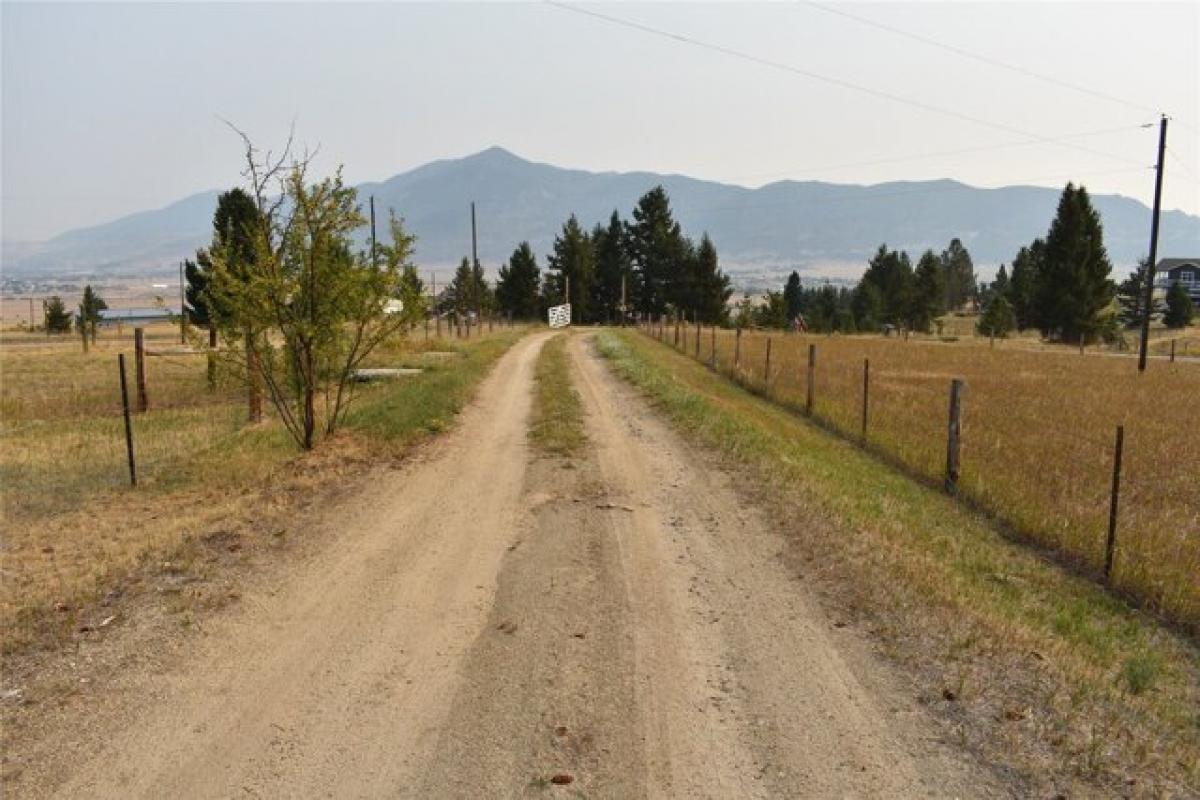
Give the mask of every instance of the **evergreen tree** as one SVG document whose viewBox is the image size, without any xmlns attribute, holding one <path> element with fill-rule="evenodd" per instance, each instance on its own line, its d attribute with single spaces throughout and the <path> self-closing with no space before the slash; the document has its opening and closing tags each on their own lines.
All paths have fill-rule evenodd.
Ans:
<svg viewBox="0 0 1200 800">
<path fill-rule="evenodd" d="M 768 291 L 762 304 L 756 309 L 755 320 L 757 325 L 764 328 L 785 329 L 788 324 L 787 309 L 785 300 L 781 291 Z"/>
<path fill-rule="evenodd" d="M 205 327 L 209 326 L 212 316 L 209 305 L 208 288 L 212 266 L 207 250 L 203 249 L 196 250 L 196 260 L 184 259 L 185 283 L 185 306 L 184 311 L 190 324 Z"/>
<path fill-rule="evenodd" d="M 783 293 L 789 321 L 795 320 L 802 315 L 804 296 L 800 277 L 797 271 L 792 271 L 787 280 Z"/>
<path fill-rule="evenodd" d="M 723 324 L 728 318 L 727 302 L 732 293 L 729 277 L 720 269 L 717 250 L 706 232 L 691 257 L 691 270 L 693 295 L 692 300 L 693 311 L 704 324 Z"/>
<path fill-rule="evenodd" d="M 540 316 L 541 312 L 539 296 L 540 280 L 540 270 L 537 264 L 536 257 L 529 243 L 525 241 L 516 248 L 510 257 L 508 263 L 500 268 L 496 292 L 497 303 L 502 312 L 511 314 L 515 319 L 534 319 Z"/>
<path fill-rule="evenodd" d="M 1035 295 L 1036 287 L 1039 277 L 1044 254 L 1044 241 L 1040 238 L 1035 240 L 1027 247 L 1022 247 L 1012 262 L 1012 269 L 1008 284 L 1007 297 L 1013 309 L 1018 331 L 1037 326 L 1037 321 Z"/>
<path fill-rule="evenodd" d="M 213 238 L 209 248 L 196 251 L 196 261 L 185 260 L 185 302 L 187 317 L 196 324 L 210 327 L 210 344 L 216 344 L 216 329 L 214 323 L 219 322 L 222 311 L 216 306 L 209 290 L 213 267 L 213 255 L 217 254 L 231 275 L 245 278 L 251 274 L 260 244 L 259 239 L 262 229 L 262 218 L 254 199 L 240 187 L 219 195 L 213 218 Z"/>
<path fill-rule="evenodd" d="M 671 304 L 679 309 L 688 299 L 682 279 L 685 268 L 686 244 L 679 225 L 673 218 L 666 189 L 659 185 L 641 197 L 633 212 L 633 221 L 626 226 L 629 255 L 638 282 L 640 311 L 650 314 L 663 314 Z"/>
<path fill-rule="evenodd" d="M 471 296 L 474 304 L 473 309 L 478 315 L 481 321 L 485 312 L 490 312 L 494 307 L 494 295 L 486 280 L 483 268 L 477 259 L 471 267 Z"/>
<path fill-rule="evenodd" d="M 84 292 L 79 307 L 79 316 L 78 320 L 81 327 L 87 330 L 93 343 L 95 343 L 97 336 L 97 325 L 100 320 L 102 311 L 108 308 L 107 304 L 104 300 L 89 284 L 85 286 Z"/>
<path fill-rule="evenodd" d="M 445 301 L 456 317 L 464 318 L 477 307 L 474 272 L 469 259 L 464 256 L 456 270 L 453 278 L 447 289 Z"/>
<path fill-rule="evenodd" d="M 840 329 L 839 325 L 845 326 L 846 317 L 841 306 L 839 292 L 831 285 L 825 284 L 814 291 L 806 304 L 808 311 L 807 319 L 809 330 L 813 332 L 829 332 Z"/>
<path fill-rule="evenodd" d="M 1044 256 L 1035 291 L 1035 303 L 1039 326 L 1044 335 L 1070 342 L 1093 340 L 1102 331 L 1104 313 L 1114 297 L 1115 287 L 1109 277 L 1111 266 L 1103 242 L 1103 233 L 1099 214 L 1093 208 L 1085 188 L 1068 183 L 1061 196 L 1056 215 L 1045 240 Z"/>
<path fill-rule="evenodd" d="M 547 274 L 551 289 L 559 297 L 564 297 L 565 281 L 569 278 L 569 296 L 567 300 L 571 304 L 572 323 L 592 320 L 589 304 L 594 273 L 592 244 L 589 236 L 580 225 L 575 215 L 571 215 L 554 242 L 552 254 L 548 258 L 548 270 L 553 272 Z"/>
<path fill-rule="evenodd" d="M 912 329 L 924 332 L 930 332 L 933 320 L 942 314 L 945 289 L 943 282 L 944 272 L 941 262 L 932 250 L 927 250 L 919 260 L 914 278 L 914 285 L 908 319 Z"/>
<path fill-rule="evenodd" d="M 1194 306 L 1186 288 L 1178 281 L 1174 281 L 1168 290 L 1166 300 L 1166 310 L 1162 320 L 1168 328 L 1175 329 L 1183 328 L 1190 325 L 1195 315 Z"/>
<path fill-rule="evenodd" d="M 888 251 L 886 245 L 881 245 L 871 260 L 860 282 L 875 284 L 881 298 L 881 318 L 877 321 L 903 325 L 908 322 L 913 303 L 914 277 L 909 256 L 902 251 Z"/>
<path fill-rule="evenodd" d="M 1117 318 L 1123 327 L 1130 329 L 1140 326 L 1143 320 L 1143 310 L 1145 301 L 1146 283 L 1148 276 L 1148 259 L 1142 259 L 1133 273 L 1117 286 L 1116 297 L 1119 309 Z M 1154 312 L 1160 312 L 1157 307 Z"/>
<path fill-rule="evenodd" d="M 592 288 L 591 305 L 596 318 L 609 322 L 620 320 L 622 280 L 625 279 L 627 305 L 635 307 L 635 297 L 629 251 L 626 241 L 625 227 L 618 213 L 614 209 L 607 227 L 596 224 L 591 236 L 594 253 L 594 280 Z"/>
<path fill-rule="evenodd" d="M 951 312 L 959 310 L 966 302 L 974 297 L 976 284 L 973 262 L 969 253 L 958 238 L 954 238 L 941 256 L 941 261 L 945 294 L 944 308 Z"/>
<path fill-rule="evenodd" d="M 988 304 L 976 325 L 976 329 L 979 334 L 986 336 L 1006 337 L 1016 326 L 1016 318 L 1010 302 L 1004 294 L 995 294 Z"/>
<path fill-rule="evenodd" d="M 70 333 L 72 322 L 71 314 L 67 309 L 61 297 L 56 295 L 49 298 L 46 304 L 46 321 L 47 331 L 51 333 Z"/>
<path fill-rule="evenodd" d="M 874 283 L 862 281 L 853 291 L 850 303 L 851 309 L 856 322 L 856 327 L 859 331 L 870 332 L 878 331 L 881 327 L 883 315 L 883 298 L 879 289 Z M 810 329 L 812 324 L 810 319 Z"/>
</svg>

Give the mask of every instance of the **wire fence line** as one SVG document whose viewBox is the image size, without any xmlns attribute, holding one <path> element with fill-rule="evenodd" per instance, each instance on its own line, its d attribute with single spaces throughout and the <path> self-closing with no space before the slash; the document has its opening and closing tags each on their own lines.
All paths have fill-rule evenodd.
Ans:
<svg viewBox="0 0 1200 800">
<path fill-rule="evenodd" d="M 1195 493 L 1194 476 L 1200 473 L 1200 448 L 1192 441 L 1163 441 L 1162 432 L 1127 419 L 1122 425 L 1124 462 L 1116 477 L 1117 424 L 1109 436 L 1098 435 L 1086 418 L 1093 399 L 1060 397 L 1062 407 L 1047 416 L 1020 389 L 1018 377 L 1054 385 L 1053 376 L 1066 366 L 1045 360 L 1031 363 L 1026 375 L 996 373 L 966 379 L 961 402 L 960 472 L 953 477 L 953 492 L 1001 522 L 1013 535 L 1051 549 L 1072 566 L 1105 578 L 1118 591 L 1190 628 L 1200 628 L 1200 496 Z M 705 328 L 698 335 L 694 324 L 676 340 L 674 322 L 643 319 L 640 332 L 695 359 L 757 393 L 882 456 L 930 484 L 948 483 L 951 382 L 960 377 L 953 364 L 943 364 L 925 347 L 917 363 L 905 361 L 915 350 L 896 341 L 894 354 L 869 346 L 872 340 Z M 1020 356 L 1031 360 L 1049 358 L 1031 353 Z"/>
</svg>

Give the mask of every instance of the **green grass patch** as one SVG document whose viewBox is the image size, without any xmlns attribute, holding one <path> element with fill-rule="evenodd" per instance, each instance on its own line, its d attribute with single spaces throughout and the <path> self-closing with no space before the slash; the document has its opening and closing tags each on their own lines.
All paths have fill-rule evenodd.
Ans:
<svg viewBox="0 0 1200 800">
<path fill-rule="evenodd" d="M 641 389 L 687 434 L 736 458 L 751 468 L 766 503 L 804 509 L 793 537 L 805 563 L 818 563 L 875 622 L 875 631 L 924 679 L 953 681 L 952 675 L 971 674 L 981 748 L 1008 760 L 1012 732 L 1003 730 L 1004 702 L 1037 705 L 1036 747 L 1054 749 L 1062 768 L 1089 775 L 1138 774 L 1141 786 L 1149 773 L 1168 787 L 1200 785 L 1200 656 L 1195 643 L 1124 603 L 1090 581 L 1071 574 L 1003 536 L 988 520 L 775 404 L 755 396 L 667 346 L 633 332 L 599 334 L 598 347 L 618 374 Z M 1109 758 L 1098 765 L 1096 736 Z"/>
<path fill-rule="evenodd" d="M 577 451 L 586 441 L 581 400 L 572 385 L 569 363 L 566 351 L 569 334 L 559 334 L 545 343 L 539 356 L 535 370 L 534 402 L 528 438 L 540 450 L 557 455 L 568 456 Z"/>
</svg>

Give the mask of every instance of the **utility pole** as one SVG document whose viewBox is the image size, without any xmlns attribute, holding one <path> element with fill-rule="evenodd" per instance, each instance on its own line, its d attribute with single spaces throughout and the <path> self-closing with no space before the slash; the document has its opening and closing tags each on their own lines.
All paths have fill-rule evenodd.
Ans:
<svg viewBox="0 0 1200 800">
<path fill-rule="evenodd" d="M 1138 371 L 1143 373 L 1146 368 L 1150 321 L 1153 309 L 1154 276 L 1156 264 L 1164 164 L 1168 120 L 1165 114 L 1161 116 L 1160 125 L 1151 233 L 1146 278 L 1141 338 L 1139 349 Z"/>
<path fill-rule="evenodd" d="M 471 202 L 470 206 L 471 210 L 471 226 L 472 248 L 472 266 L 478 266 L 477 247 L 476 216 L 475 211 L 475 203 Z"/>
<path fill-rule="evenodd" d="M 28 299 L 29 307 L 29 330 L 31 331 L 35 328 L 34 315 L 34 301 L 31 295 Z"/>
<path fill-rule="evenodd" d="M 626 306 L 626 276 L 622 273 L 621 282 L 621 314 L 620 327 L 625 328 Z"/>
<path fill-rule="evenodd" d="M 186 344 L 186 322 L 187 318 L 185 300 L 184 275 L 184 262 L 179 262 L 179 286 L 180 308 L 180 345 Z"/>
<path fill-rule="evenodd" d="M 371 262 L 373 268 L 377 268 L 377 262 L 376 223 L 374 195 L 370 196 L 370 214 L 371 236 Z"/>
<path fill-rule="evenodd" d="M 570 308 L 570 280 L 569 275 L 564 275 L 565 286 L 564 293 L 564 303 L 569 307 L 569 322 L 573 322 L 573 309 Z"/>
</svg>

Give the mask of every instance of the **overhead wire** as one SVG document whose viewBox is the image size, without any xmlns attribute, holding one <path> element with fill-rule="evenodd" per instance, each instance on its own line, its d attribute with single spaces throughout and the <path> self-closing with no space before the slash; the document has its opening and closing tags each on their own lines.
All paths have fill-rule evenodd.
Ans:
<svg viewBox="0 0 1200 800">
<path fill-rule="evenodd" d="M 1145 104 L 1120 97 L 1092 88 L 1057 78 L 1053 76 L 987 56 L 938 40 L 895 27 L 833 6 L 811 0 L 796 0 L 797 3 L 922 43 L 957 55 L 1045 82 L 1054 85 L 1132 108 L 1157 114 L 1162 111 Z"/>
<path fill-rule="evenodd" d="M 828 172 L 857 167 L 882 165 L 900 162 L 999 150 L 1039 144 L 1038 142 L 1023 140 L 934 152 L 924 153 L 823 166 L 788 169 L 762 173 L 731 176 L 722 176 L 721 180 L 737 180 L 790 175 L 801 173 L 808 174 Z M 1139 130 L 1145 128 L 1146 124 L 1135 124 L 1052 137 L 1056 141 L 1097 136 Z"/>
<path fill-rule="evenodd" d="M 585 16 L 611 24 L 707 50 L 820 82 L 978 125 L 1018 135 L 1034 142 L 1052 144 L 1127 163 L 1139 163 L 1127 157 L 1063 141 L 940 106 L 798 67 L 743 51 L 608 14 L 584 8 L 557 0 L 542 0 L 545 4 L 561 10 Z"/>
</svg>

